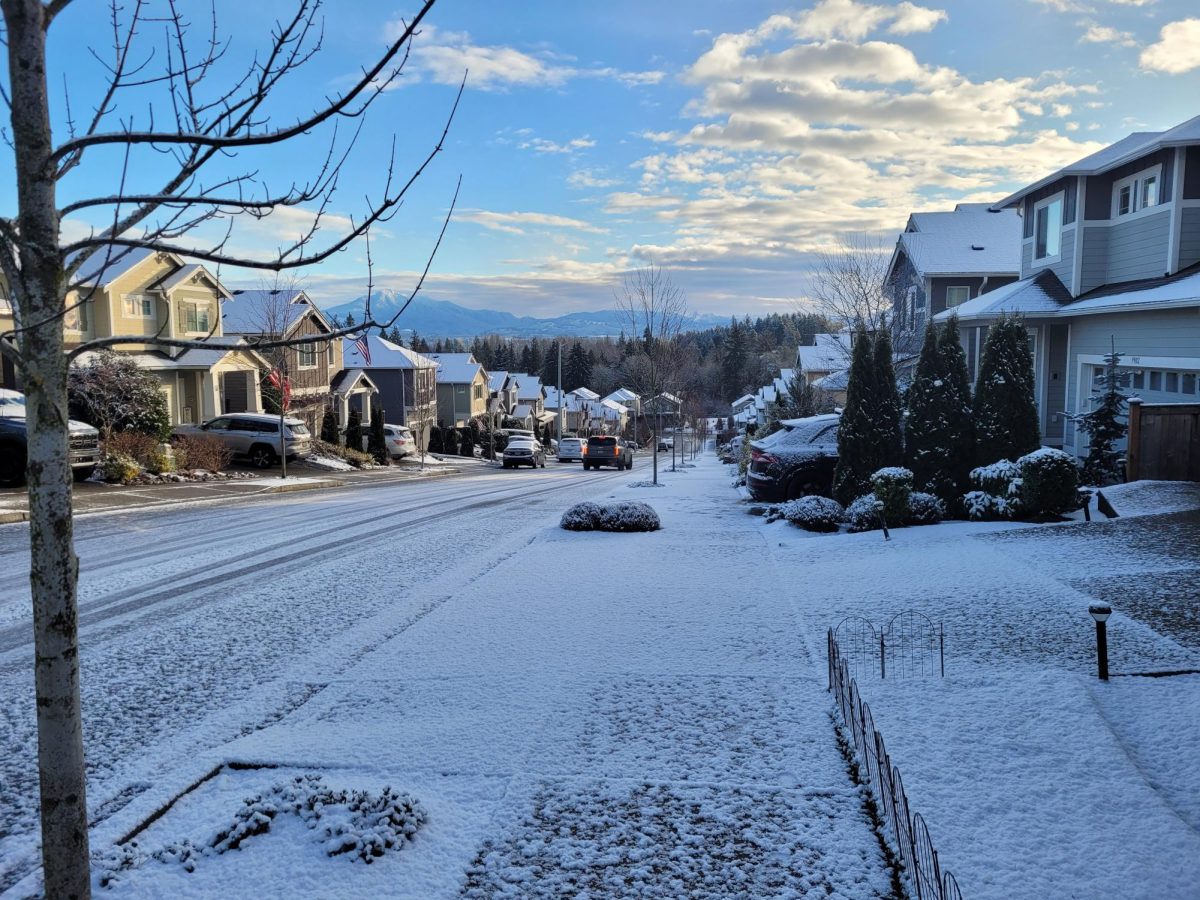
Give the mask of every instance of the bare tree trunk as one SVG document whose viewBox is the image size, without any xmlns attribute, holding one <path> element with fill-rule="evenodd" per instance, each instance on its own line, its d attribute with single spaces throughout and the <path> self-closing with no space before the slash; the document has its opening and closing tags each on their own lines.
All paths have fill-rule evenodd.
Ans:
<svg viewBox="0 0 1200 900">
<path fill-rule="evenodd" d="M 30 577 L 33 611 L 43 865 L 47 898 L 85 898 L 90 896 L 89 859 L 78 653 L 76 591 L 79 564 L 74 550 L 67 400 L 67 369 L 61 321 L 65 282 L 59 248 L 56 178 L 47 94 L 44 7 L 40 0 L 5 0 L 3 6 L 7 35 L 19 212 L 20 283 L 13 288 L 22 295 L 23 321 L 35 326 L 21 336 L 28 423 L 27 471 L 30 521 Z"/>
</svg>

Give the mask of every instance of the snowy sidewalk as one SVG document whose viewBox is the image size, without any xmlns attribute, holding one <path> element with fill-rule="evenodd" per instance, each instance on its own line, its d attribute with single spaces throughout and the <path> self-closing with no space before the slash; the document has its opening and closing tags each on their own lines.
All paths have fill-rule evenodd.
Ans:
<svg viewBox="0 0 1200 900">
<path fill-rule="evenodd" d="M 195 761 L 196 774 L 224 761 L 278 768 L 228 770 L 192 791 L 138 839 L 144 850 L 187 838 L 200 841 L 230 819 L 243 799 L 299 772 L 320 771 L 331 785 L 379 790 L 385 785 L 416 796 L 429 817 L 410 845 L 367 866 L 327 857 L 301 824 L 283 821 L 236 853 L 201 859 L 189 875 L 180 865 L 149 862 L 121 876 L 112 896 L 180 896 L 545 897 L 817 896 L 860 899 L 891 896 L 891 875 L 836 743 L 823 655 L 813 654 L 754 519 L 722 499 L 728 476 L 710 459 L 694 469 L 663 474 L 663 489 L 614 487 L 612 495 L 654 504 L 665 524 L 660 533 L 627 535 L 563 533 L 554 514 L 534 540 L 333 682 L 312 671 L 315 696 L 282 721 Z M 181 790 L 194 773 L 181 773 Z"/>
</svg>

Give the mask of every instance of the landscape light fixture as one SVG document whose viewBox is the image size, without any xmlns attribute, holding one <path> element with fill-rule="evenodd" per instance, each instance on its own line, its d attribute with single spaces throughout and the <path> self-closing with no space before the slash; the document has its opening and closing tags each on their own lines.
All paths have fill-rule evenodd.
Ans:
<svg viewBox="0 0 1200 900">
<path fill-rule="evenodd" d="M 877 499 L 874 503 L 874 508 L 878 517 L 882 530 L 885 541 L 890 541 L 890 535 L 884 514 L 884 502 Z"/>
<path fill-rule="evenodd" d="M 1098 675 L 1100 679 L 1105 681 L 1109 680 L 1106 623 L 1112 612 L 1111 606 L 1103 605 L 1090 605 L 1089 612 L 1096 624 L 1096 636 Z"/>
</svg>

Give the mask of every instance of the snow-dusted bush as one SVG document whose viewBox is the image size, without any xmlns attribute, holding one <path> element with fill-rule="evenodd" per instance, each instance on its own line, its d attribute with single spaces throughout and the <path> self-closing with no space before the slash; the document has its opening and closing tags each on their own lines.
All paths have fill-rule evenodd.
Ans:
<svg viewBox="0 0 1200 900">
<path fill-rule="evenodd" d="M 657 530 L 662 527 L 657 513 L 648 505 L 639 501 L 623 501 L 604 505 L 589 502 L 582 502 L 568 509 L 560 521 L 560 528 L 575 531 L 589 531 L 594 530 L 618 532 L 640 532 Z"/>
<path fill-rule="evenodd" d="M 969 492 L 963 497 L 963 506 L 969 520 L 974 521 L 1005 520 L 1014 518 L 1019 513 L 1020 505 L 1015 497 L 1005 497 L 978 490 Z"/>
<path fill-rule="evenodd" d="M 912 525 L 930 525 L 940 523 L 945 515 L 945 508 L 943 502 L 935 495 L 923 492 L 914 492 L 909 495 L 908 512 L 906 523 Z"/>
<path fill-rule="evenodd" d="M 1008 460 L 1000 461 L 973 469 L 970 474 L 971 483 L 976 489 L 963 496 L 963 506 L 968 518 L 973 521 L 998 520 L 1010 519 L 1019 515 L 1021 510 L 1019 493 L 1021 482 L 1021 471 L 1017 464 Z"/>
<path fill-rule="evenodd" d="M 849 532 L 860 532 L 877 529 L 881 526 L 875 505 L 877 501 L 874 494 L 867 494 L 859 497 L 845 509 L 847 520 L 849 524 Z"/>
<path fill-rule="evenodd" d="M 139 475 L 141 470 L 136 460 L 131 457 L 121 454 L 111 454 L 104 457 L 100 466 L 101 475 L 104 481 L 116 484 L 129 484 Z"/>
<path fill-rule="evenodd" d="M 817 532 L 836 532 L 841 524 L 846 521 L 846 511 L 841 505 L 831 498 L 815 495 L 810 495 L 786 503 L 777 508 L 779 515 L 790 523 L 806 530 Z"/>
<path fill-rule="evenodd" d="M 600 518 L 600 506 L 596 503 L 585 501 L 570 507 L 563 515 L 560 521 L 560 527 L 567 530 L 578 531 L 590 531 L 596 528 Z"/>
<path fill-rule="evenodd" d="M 909 511 L 909 497 L 912 493 L 913 481 L 913 472 L 906 468 L 893 466 L 876 470 L 871 476 L 871 485 L 875 498 L 883 503 L 883 514 L 889 525 L 902 525 L 907 518 Z"/>
<path fill-rule="evenodd" d="M 245 799 L 228 824 L 222 827 L 205 843 L 198 844 L 186 839 L 149 852 L 140 849 L 135 840 L 96 857 L 100 886 L 107 887 L 119 881 L 122 872 L 137 868 L 149 860 L 178 863 L 189 873 L 194 871 L 199 860 L 237 849 L 250 838 L 268 832 L 276 818 L 285 815 L 296 815 L 317 835 L 327 856 L 347 855 L 351 859 L 369 864 L 389 850 L 401 850 L 428 818 L 426 811 L 414 797 L 394 792 L 389 785 L 378 794 L 362 791 L 335 790 L 327 786 L 320 775 L 309 774 L 295 777 L 291 782 L 277 783 L 265 792 Z"/>
<path fill-rule="evenodd" d="M 1055 515 L 1076 508 L 1078 504 L 1078 469 L 1073 458 L 1061 450 L 1043 447 L 1020 458 L 1017 463 L 1020 472 L 1019 495 L 1023 509 L 1029 515 Z"/>
</svg>

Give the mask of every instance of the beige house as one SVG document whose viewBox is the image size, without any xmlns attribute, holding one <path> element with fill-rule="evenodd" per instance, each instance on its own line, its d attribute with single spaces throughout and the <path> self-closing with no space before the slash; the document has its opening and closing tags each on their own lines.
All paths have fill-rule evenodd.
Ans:
<svg viewBox="0 0 1200 900">
<path fill-rule="evenodd" d="M 113 349 L 134 357 L 140 366 L 156 374 L 167 399 L 172 424 L 199 422 L 225 412 L 262 411 L 260 380 L 271 364 L 241 337 L 224 335 L 221 319 L 221 303 L 231 295 L 203 265 L 188 263 L 174 254 L 145 249 L 114 248 L 91 256 L 73 276 L 74 290 L 69 294 L 64 333 L 68 349 L 93 338 L 129 335 L 131 339 Z M 205 340 L 207 347 L 191 349 L 161 347 L 147 340 L 156 336 L 168 339 Z M 13 310 L 7 304 L 0 309 L 0 331 L 12 326 Z M 17 373 L 12 373 L 13 387 L 19 387 Z M 85 363 L 91 356 L 85 353 L 77 359 Z"/>
</svg>

